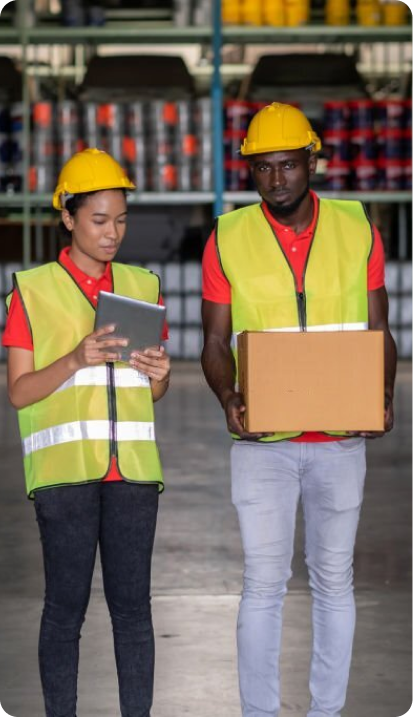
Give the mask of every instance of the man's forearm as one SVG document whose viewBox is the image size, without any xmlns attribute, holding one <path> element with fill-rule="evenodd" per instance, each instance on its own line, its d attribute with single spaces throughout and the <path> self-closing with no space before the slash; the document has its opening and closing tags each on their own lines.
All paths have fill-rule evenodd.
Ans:
<svg viewBox="0 0 413 717">
<path fill-rule="evenodd" d="M 220 342 L 210 341 L 204 347 L 201 358 L 201 362 L 205 377 L 208 384 L 224 408 L 227 400 L 235 391 L 235 377 L 236 373 L 234 357 L 229 346 L 227 347 Z"/>
</svg>

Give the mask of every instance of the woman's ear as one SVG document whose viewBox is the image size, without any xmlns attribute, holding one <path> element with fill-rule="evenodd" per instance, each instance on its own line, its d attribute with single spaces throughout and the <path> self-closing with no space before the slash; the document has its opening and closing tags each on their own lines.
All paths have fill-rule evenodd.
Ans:
<svg viewBox="0 0 413 717">
<path fill-rule="evenodd" d="M 61 213 L 61 218 L 63 223 L 67 230 L 71 232 L 73 229 L 73 217 L 72 217 L 67 209 L 63 209 Z"/>
</svg>

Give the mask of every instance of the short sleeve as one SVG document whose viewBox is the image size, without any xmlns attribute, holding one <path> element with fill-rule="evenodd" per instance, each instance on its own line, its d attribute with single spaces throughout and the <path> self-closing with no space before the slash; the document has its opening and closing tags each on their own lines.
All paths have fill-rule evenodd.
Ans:
<svg viewBox="0 0 413 717">
<path fill-rule="evenodd" d="M 30 329 L 22 303 L 18 292 L 14 289 L 12 296 L 5 327 L 2 338 L 2 346 L 9 347 L 21 348 L 33 351 L 33 343 Z"/>
<path fill-rule="evenodd" d="M 383 243 L 381 235 L 377 228 L 373 224 L 373 245 L 368 264 L 368 277 L 367 286 L 369 291 L 379 289 L 385 285 L 385 256 Z"/>
<path fill-rule="evenodd" d="M 229 283 L 222 271 L 218 257 L 215 236 L 215 231 L 213 231 L 210 236 L 205 246 L 202 263 L 203 299 L 217 303 L 227 304 L 231 304 L 231 288 Z"/>
</svg>

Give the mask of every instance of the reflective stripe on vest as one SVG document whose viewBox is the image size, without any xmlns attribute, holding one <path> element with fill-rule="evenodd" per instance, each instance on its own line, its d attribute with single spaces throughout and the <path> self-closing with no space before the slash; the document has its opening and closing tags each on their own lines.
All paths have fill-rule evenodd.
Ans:
<svg viewBox="0 0 413 717">
<path fill-rule="evenodd" d="M 91 440 L 103 440 L 108 441 L 110 438 L 110 431 L 111 425 L 109 421 L 95 421 L 91 420 L 63 424 L 46 429 L 33 434 L 26 438 L 22 442 L 24 456 L 27 456 L 36 451 L 53 446 L 74 441 Z M 145 423 L 139 422 L 118 422 L 116 425 L 116 435 L 117 441 L 155 441 L 154 422 Z"/>
<path fill-rule="evenodd" d="M 274 230 L 264 215 L 261 205 L 254 205 L 231 212 L 219 218 L 216 233 L 217 247 L 223 272 L 231 286 L 232 346 L 237 364 L 236 335 L 243 331 L 315 331 L 364 330 L 368 328 L 367 271 L 373 236 L 371 225 L 360 202 L 319 199 L 319 212 L 303 278 L 303 291 L 299 295 L 294 273 L 287 260 Z M 299 431 L 293 433 L 278 433 L 262 441 L 279 440 L 299 435 Z"/>
<path fill-rule="evenodd" d="M 162 471 L 154 434 L 154 414 L 150 380 L 123 362 L 82 368 L 43 400 L 19 410 L 18 414 L 21 437 L 24 449 L 24 463 L 27 491 L 31 498 L 36 489 L 52 486 L 84 483 L 104 478 L 115 455 L 120 473 L 128 481 L 162 483 Z M 34 351 L 33 357 L 35 370 L 40 370 L 73 350 L 85 336 L 93 331 L 96 310 L 63 266 L 53 262 L 34 269 L 17 273 L 15 277 L 15 285 L 20 294 L 32 332 Z M 159 278 L 145 269 L 112 263 L 113 290 L 121 295 L 156 303 L 159 297 Z"/>
<path fill-rule="evenodd" d="M 106 366 L 96 366 L 81 369 L 57 388 L 56 392 L 64 390 L 73 386 L 100 386 L 107 385 L 107 371 Z M 114 372 L 115 383 L 116 387 L 132 388 L 141 387 L 150 387 L 150 382 L 148 376 L 136 370 L 127 368 L 123 369 L 116 368 Z"/>
</svg>

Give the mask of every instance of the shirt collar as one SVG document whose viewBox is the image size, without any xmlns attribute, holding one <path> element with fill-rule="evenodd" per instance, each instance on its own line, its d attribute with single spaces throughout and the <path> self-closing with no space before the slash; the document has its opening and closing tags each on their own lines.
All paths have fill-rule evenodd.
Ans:
<svg viewBox="0 0 413 717">
<path fill-rule="evenodd" d="M 271 213 L 264 199 L 262 205 L 265 216 L 277 233 L 288 231 L 292 233 L 296 236 L 303 237 L 314 234 L 316 222 L 317 221 L 319 206 L 319 199 L 316 193 L 312 190 L 310 190 L 310 194 L 313 200 L 313 214 L 311 222 L 305 230 L 299 234 L 295 234 L 294 230 L 276 220 Z"/>
<path fill-rule="evenodd" d="M 73 261 L 69 256 L 70 246 L 69 246 L 62 249 L 59 255 L 58 261 L 69 273 L 78 285 L 80 285 L 87 281 L 94 281 L 92 282 L 97 283 L 104 279 L 111 280 L 111 262 L 107 262 L 104 273 L 99 279 L 90 276 L 83 272 Z"/>
</svg>

